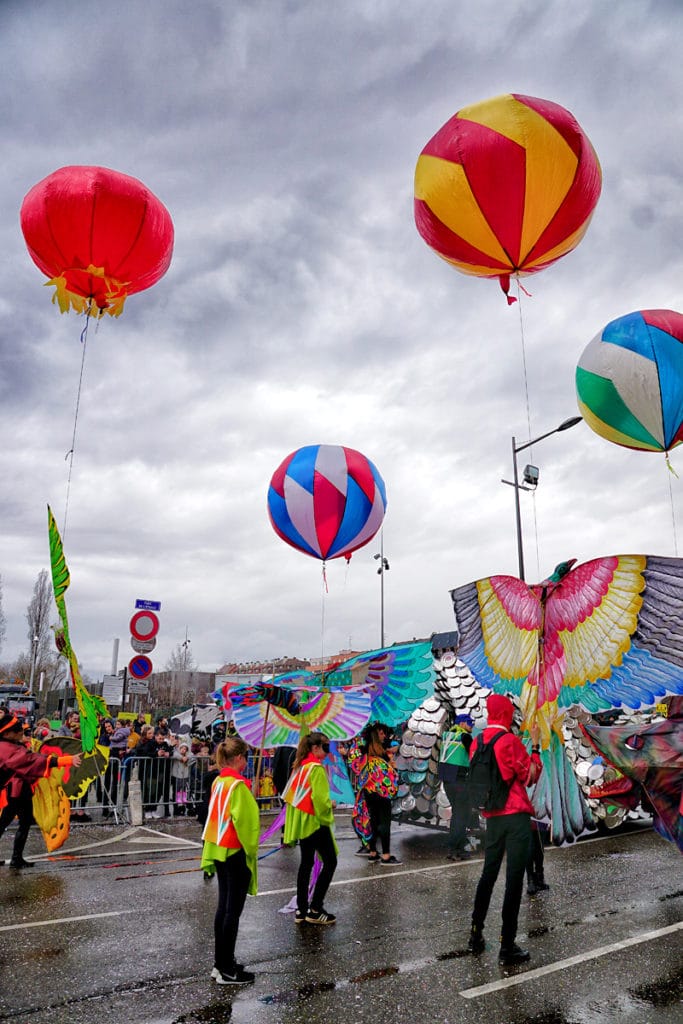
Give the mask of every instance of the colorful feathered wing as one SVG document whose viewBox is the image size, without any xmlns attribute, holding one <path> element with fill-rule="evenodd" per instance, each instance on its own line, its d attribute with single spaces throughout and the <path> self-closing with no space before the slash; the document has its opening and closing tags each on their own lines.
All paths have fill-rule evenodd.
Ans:
<svg viewBox="0 0 683 1024">
<path fill-rule="evenodd" d="M 232 703 L 232 715 L 238 732 L 247 743 L 260 747 L 262 735 L 266 746 L 297 745 L 302 724 L 310 731 L 322 730 L 333 740 L 341 740 L 357 736 L 371 717 L 393 726 L 406 721 L 415 707 L 433 692 L 434 670 L 430 641 L 415 641 L 357 655 L 325 674 L 316 675 L 308 671 L 298 671 L 276 676 L 271 682 L 240 687 L 230 687 L 228 695 Z M 276 698 L 271 701 L 266 690 L 270 686 L 275 694 L 281 691 L 291 694 L 300 709 L 293 712 L 286 707 L 287 699 Z"/>
<path fill-rule="evenodd" d="M 77 659 L 71 644 L 65 598 L 65 593 L 70 583 L 70 575 L 64 554 L 62 541 L 52 511 L 48 505 L 48 524 L 51 567 L 54 596 L 62 627 L 55 630 L 55 641 L 58 649 L 68 660 L 73 685 L 79 710 L 82 748 L 85 754 L 90 754 L 95 750 L 99 733 L 98 714 L 108 717 L 109 712 L 106 704 L 100 696 L 90 694 L 83 683 Z M 100 748 L 107 764 L 108 748 Z"/>
<path fill-rule="evenodd" d="M 343 663 L 328 679 L 340 672 L 350 673 L 354 685 L 361 686 L 370 694 L 372 703 L 372 718 L 394 727 L 406 722 L 414 710 L 434 692 L 435 671 L 430 641 L 413 641 L 361 654 Z"/>
<path fill-rule="evenodd" d="M 459 655 L 482 686 L 517 696 L 523 713 L 522 730 L 526 734 L 535 720 L 540 725 L 542 754 L 545 769 L 534 795 L 536 810 L 552 818 L 554 840 L 575 837 L 592 820 L 563 752 L 561 725 L 564 709 L 576 703 L 593 713 L 623 704 L 633 708 L 651 705 L 665 694 L 683 694 L 683 559 L 643 555 L 623 555 L 595 559 L 572 569 L 574 560 L 560 564 L 542 584 L 530 585 L 512 576 L 492 576 L 451 591 L 460 638 Z"/>
<path fill-rule="evenodd" d="M 310 731 L 321 730 L 332 740 L 343 740 L 359 733 L 370 718 L 371 704 L 369 694 L 350 688 L 291 688 L 293 702 L 289 707 L 269 702 L 265 693 L 261 700 L 255 700 L 254 685 L 231 688 L 232 716 L 239 735 L 249 744 L 257 748 L 277 746 L 297 746 L 302 727 Z M 280 677 L 275 677 L 276 689 L 283 689 Z"/>
</svg>

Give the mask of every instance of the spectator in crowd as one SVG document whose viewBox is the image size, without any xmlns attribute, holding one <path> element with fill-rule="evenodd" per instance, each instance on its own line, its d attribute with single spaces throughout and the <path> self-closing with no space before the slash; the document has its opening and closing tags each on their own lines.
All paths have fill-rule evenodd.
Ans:
<svg viewBox="0 0 683 1024">
<path fill-rule="evenodd" d="M 33 731 L 32 749 L 37 750 L 42 742 L 54 735 L 50 720 L 46 717 L 42 717 L 36 721 Z"/>
<path fill-rule="evenodd" d="M 165 715 L 160 715 L 157 720 L 156 731 L 161 733 L 165 740 L 170 736 L 171 732 L 167 716 Z"/>
<path fill-rule="evenodd" d="M 141 784 L 141 790 L 143 806 L 146 815 L 150 817 L 157 817 L 158 795 L 158 776 L 157 753 L 158 746 L 155 737 L 155 730 L 153 726 L 147 724 L 142 730 L 140 741 L 131 753 L 131 758 L 128 763 L 133 759 L 139 762 L 139 770 L 138 774 Z"/>
<path fill-rule="evenodd" d="M 67 712 L 64 722 L 59 730 L 58 735 L 75 739 L 81 744 L 80 714 L 75 709 Z M 71 823 L 87 823 L 91 821 L 91 817 L 85 810 L 87 802 L 87 791 L 83 795 L 76 800 L 72 801 L 71 814 Z"/>
<path fill-rule="evenodd" d="M 185 739 L 180 739 L 174 749 L 170 767 L 174 813 L 178 815 L 186 815 L 189 800 L 190 771 L 195 759 L 190 752 L 189 742 Z"/>
<path fill-rule="evenodd" d="M 206 822 L 212 785 L 219 771 L 215 759 L 215 755 L 209 753 L 209 744 L 201 744 L 197 762 L 197 767 L 199 775 L 198 787 L 194 798 L 197 809 L 197 819 L 203 826 Z"/>
<path fill-rule="evenodd" d="M 166 734 L 157 727 L 154 738 L 156 745 L 156 785 L 157 805 L 161 804 L 162 808 L 161 817 L 171 817 L 170 795 L 171 777 L 170 768 L 173 751 L 170 734 Z"/>
<path fill-rule="evenodd" d="M 70 737 L 77 736 L 80 740 L 80 719 L 78 711 L 71 710 L 66 713 L 64 721 L 62 725 L 59 729 L 57 735 L 61 736 Z"/>
</svg>

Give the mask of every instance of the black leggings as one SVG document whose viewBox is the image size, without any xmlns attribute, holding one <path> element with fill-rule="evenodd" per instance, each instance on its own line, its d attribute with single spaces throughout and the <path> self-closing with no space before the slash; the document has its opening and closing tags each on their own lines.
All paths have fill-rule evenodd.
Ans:
<svg viewBox="0 0 683 1024">
<path fill-rule="evenodd" d="M 368 848 L 373 853 L 377 853 L 377 840 L 381 842 L 382 852 L 387 856 L 390 852 L 390 836 L 392 799 L 364 790 L 371 824 L 371 835 Z"/>
<path fill-rule="evenodd" d="M 309 907 L 308 891 L 314 862 L 314 856 L 317 851 L 322 863 L 322 867 L 314 888 L 310 903 L 310 907 L 317 911 L 322 910 L 324 899 L 337 866 L 337 858 L 334 842 L 330 828 L 326 826 L 321 826 L 311 835 L 299 841 L 301 857 L 297 878 L 297 907 L 300 913 L 305 915 Z"/>
<path fill-rule="evenodd" d="M 219 892 L 219 899 L 214 921 L 215 953 L 215 966 L 224 973 L 233 973 L 235 969 L 235 949 L 240 917 L 244 907 L 251 878 L 251 872 L 247 865 L 244 850 L 240 849 L 234 854 L 228 856 L 225 862 L 215 861 Z"/>
<path fill-rule="evenodd" d="M 18 825 L 14 840 L 12 858 L 16 862 L 23 860 L 23 852 L 28 836 L 30 828 L 34 821 L 32 803 L 32 792 L 31 787 L 25 780 L 21 786 L 20 794 L 16 797 L 10 797 L 7 805 L 0 815 L 0 837 L 14 818 L 18 816 Z"/>
</svg>

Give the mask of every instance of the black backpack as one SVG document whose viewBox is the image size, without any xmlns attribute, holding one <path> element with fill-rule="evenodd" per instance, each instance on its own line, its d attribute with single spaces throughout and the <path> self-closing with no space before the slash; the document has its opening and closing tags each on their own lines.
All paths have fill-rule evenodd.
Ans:
<svg viewBox="0 0 683 1024">
<path fill-rule="evenodd" d="M 494 751 L 494 746 L 502 736 L 507 734 L 502 732 L 496 735 L 488 743 L 484 743 L 482 737 L 478 737 L 476 750 L 471 757 L 468 781 L 469 785 L 470 802 L 472 807 L 488 811 L 502 810 L 507 802 L 511 783 L 507 783 L 503 780 Z"/>
</svg>

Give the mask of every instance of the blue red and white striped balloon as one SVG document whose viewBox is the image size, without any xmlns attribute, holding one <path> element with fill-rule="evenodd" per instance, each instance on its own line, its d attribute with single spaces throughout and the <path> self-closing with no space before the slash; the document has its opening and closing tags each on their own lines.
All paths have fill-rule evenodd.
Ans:
<svg viewBox="0 0 683 1024">
<path fill-rule="evenodd" d="M 309 445 L 289 454 L 272 476 L 268 494 L 268 513 L 275 532 L 289 545 L 313 557 L 324 560 L 344 556 L 348 561 L 353 551 L 368 543 L 381 527 L 387 504 L 384 481 L 373 463 L 358 451 L 343 446 L 327 445 Z"/>
</svg>

